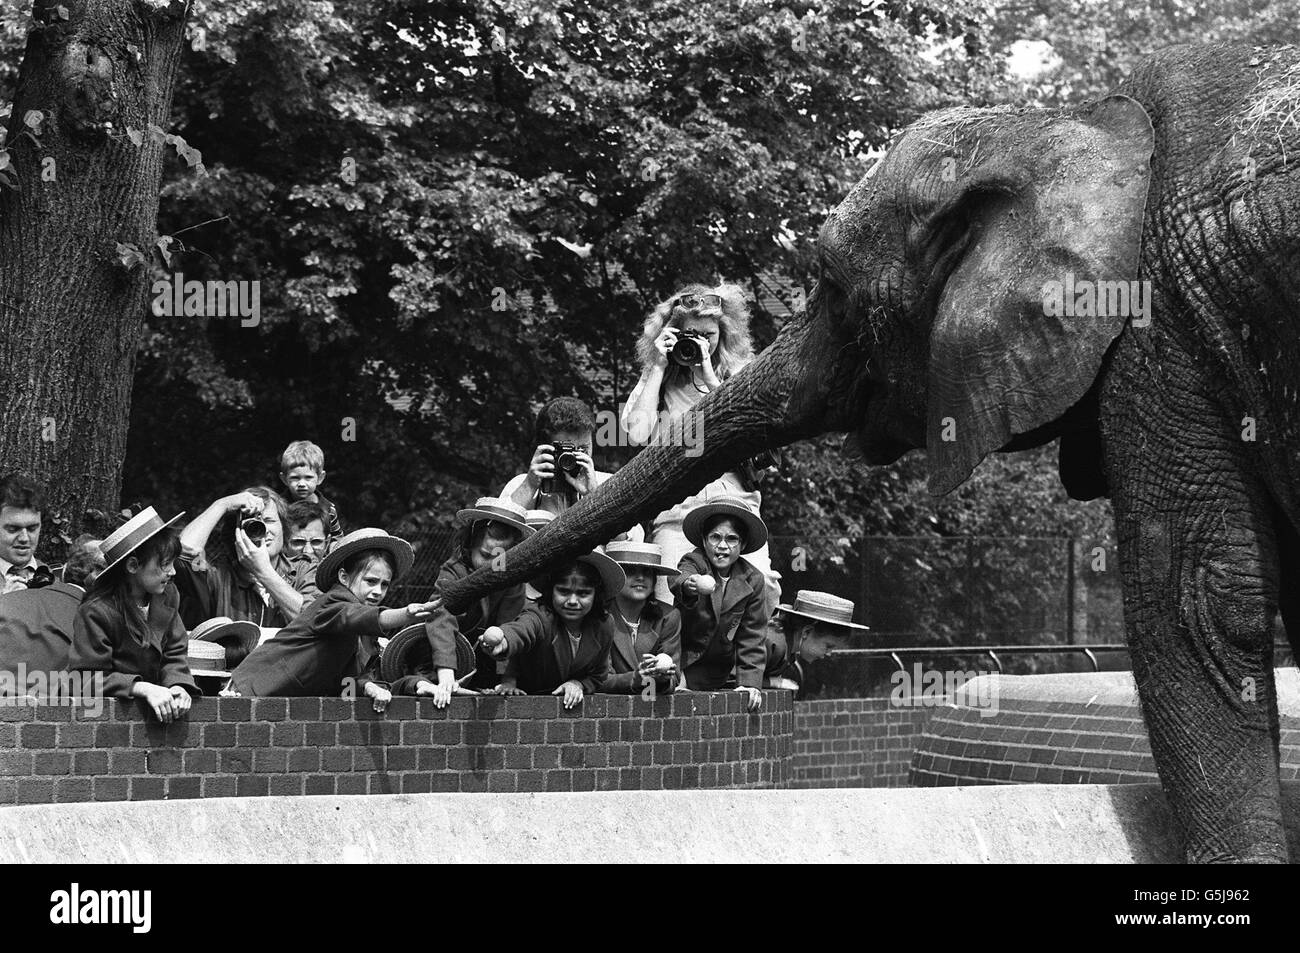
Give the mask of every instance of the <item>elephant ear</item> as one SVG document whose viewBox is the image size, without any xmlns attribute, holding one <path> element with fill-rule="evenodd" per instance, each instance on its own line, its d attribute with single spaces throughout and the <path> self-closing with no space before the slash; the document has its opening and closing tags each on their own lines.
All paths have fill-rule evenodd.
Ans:
<svg viewBox="0 0 1300 953">
<path fill-rule="evenodd" d="M 1129 97 L 1113 96 L 1078 114 L 998 116 L 971 126 L 973 166 L 956 179 L 956 198 L 944 208 L 938 234 L 960 232 L 968 243 L 939 293 L 931 335 L 928 375 L 927 438 L 931 493 L 942 494 L 960 485 L 984 457 L 1015 438 L 1055 421 L 1085 395 L 1095 380 L 1107 351 L 1128 320 L 1127 313 L 1085 314 L 1088 282 L 1132 282 L 1137 272 L 1154 137 L 1146 110 Z M 1060 310 L 1044 300 L 1058 288 L 1068 301 Z"/>
</svg>

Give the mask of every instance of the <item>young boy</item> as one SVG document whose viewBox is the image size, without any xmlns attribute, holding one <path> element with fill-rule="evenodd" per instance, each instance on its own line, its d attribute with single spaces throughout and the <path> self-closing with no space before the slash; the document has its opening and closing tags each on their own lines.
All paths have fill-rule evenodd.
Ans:
<svg viewBox="0 0 1300 953">
<path fill-rule="evenodd" d="M 609 677 L 613 631 L 607 620 L 605 600 L 622 590 L 627 580 L 620 566 L 603 553 L 593 552 L 557 568 L 553 574 L 541 581 L 542 603 L 526 609 L 517 621 L 487 628 L 478 642 L 491 655 L 511 660 L 498 694 L 561 694 L 566 710 L 575 707 Z"/>
<path fill-rule="evenodd" d="M 791 689 L 801 693 L 807 681 L 803 665 L 823 659 L 836 650 L 849 647 L 853 633 L 869 631 L 868 627 L 852 622 L 854 602 L 828 593 L 800 589 L 793 605 L 780 605 L 769 629 L 766 650 L 765 687 Z"/>
<path fill-rule="evenodd" d="M 318 491 L 326 476 L 323 450 L 310 441 L 293 441 L 282 454 L 280 464 L 280 478 L 287 489 L 291 503 L 297 501 L 308 501 L 319 504 L 326 515 L 325 526 L 330 543 L 344 535 L 336 507 Z"/>
<path fill-rule="evenodd" d="M 175 560 L 180 552 L 179 534 L 172 526 L 183 514 L 164 523 L 152 507 L 147 507 L 108 536 L 101 545 L 106 565 L 79 608 L 73 626 L 73 640 L 69 661 L 71 670 L 104 673 L 104 693 L 115 698 L 142 698 L 160 722 L 167 723 L 190 710 L 192 698 L 201 694 L 188 668 L 188 637 L 179 613 L 179 595 L 172 581 Z"/>
<path fill-rule="evenodd" d="M 232 672 L 230 691 L 243 696 L 338 696 L 348 676 L 358 680 L 350 686 L 384 705 L 390 697 L 387 687 L 362 677 L 373 656 L 366 638 L 376 640 L 385 633 L 428 618 L 439 605 L 436 601 L 386 610 L 380 605 L 391 583 L 408 571 L 414 561 L 410 544 L 379 529 L 367 528 L 352 532 L 339 541 L 318 567 L 318 585 L 331 587 L 271 639 L 259 645 Z"/>
<path fill-rule="evenodd" d="M 650 681 L 654 681 L 656 694 L 674 691 L 679 677 L 681 616 L 676 608 L 653 598 L 657 576 L 676 574 L 672 567 L 664 565 L 662 549 L 656 544 L 624 542 L 612 542 L 606 548 L 606 554 L 624 569 L 627 581 L 621 592 L 607 604 L 614 632 L 611 660 L 612 674 L 598 688 L 605 693 L 640 693 Z"/>
<path fill-rule="evenodd" d="M 741 556 L 760 548 L 767 541 L 767 530 L 762 520 L 739 498 L 720 496 L 688 512 L 683 520 L 683 533 L 696 548 L 681 558 L 678 577 L 669 585 L 682 616 L 682 664 L 687 686 L 692 690 L 714 691 L 728 688 L 747 693 L 749 711 L 760 707 L 766 657 L 765 634 L 768 619 L 765 576 Z"/>
<path fill-rule="evenodd" d="M 303 559 L 314 565 L 324 557 L 329 543 L 326 528 L 328 515 L 321 504 L 307 500 L 292 502 L 288 509 L 288 531 L 285 539 L 284 550 L 290 560 Z"/>
</svg>

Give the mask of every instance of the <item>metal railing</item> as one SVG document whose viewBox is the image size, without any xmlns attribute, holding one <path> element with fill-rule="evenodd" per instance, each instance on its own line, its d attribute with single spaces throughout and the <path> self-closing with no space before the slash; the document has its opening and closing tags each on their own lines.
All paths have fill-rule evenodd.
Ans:
<svg viewBox="0 0 1300 953">
<path fill-rule="evenodd" d="M 1099 643 L 1087 645 L 1004 645 L 980 646 L 947 646 L 835 649 L 829 653 L 829 657 L 856 656 L 890 658 L 904 673 L 907 669 L 899 655 L 904 654 L 920 656 L 988 655 L 1001 675 L 1004 671 L 999 655 L 1024 654 L 1082 654 L 1091 662 L 1094 671 L 1101 671 L 1095 652 L 1128 652 L 1128 645 L 1111 643 Z"/>
</svg>

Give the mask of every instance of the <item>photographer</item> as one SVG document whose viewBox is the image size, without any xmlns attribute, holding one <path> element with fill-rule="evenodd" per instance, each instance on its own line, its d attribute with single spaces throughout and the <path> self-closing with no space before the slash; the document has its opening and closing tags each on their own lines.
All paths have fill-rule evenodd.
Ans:
<svg viewBox="0 0 1300 953">
<path fill-rule="evenodd" d="M 500 496 L 528 510 L 544 510 L 558 516 L 609 478 L 611 474 L 596 469 L 591 455 L 596 427 L 595 418 L 591 410 L 582 400 L 561 396 L 546 403 L 538 414 L 535 426 L 535 449 L 527 471 L 512 478 L 501 491 Z M 641 542 L 645 536 L 640 527 L 633 527 L 631 532 L 615 538 Z"/>
<path fill-rule="evenodd" d="M 289 509 L 283 498 L 269 487 L 259 486 L 214 501 L 181 532 L 182 555 L 176 564 L 176 584 L 181 594 L 182 617 L 188 629 L 213 617 L 225 616 L 237 621 L 252 621 L 263 627 L 284 627 L 320 594 L 315 585 L 315 569 L 304 561 L 290 562 L 283 550 Z M 202 557 L 206 548 L 207 562 Z"/>
<path fill-rule="evenodd" d="M 689 283 L 654 309 L 647 319 L 637 348 L 643 371 L 621 413 L 620 423 L 632 444 L 645 445 L 661 440 L 661 432 L 694 408 L 699 401 L 746 365 L 753 357 L 749 328 L 749 312 L 740 287 L 724 282 L 716 287 Z M 748 464 L 739 471 L 727 472 L 696 494 L 655 517 L 648 541 L 661 545 L 665 563 L 674 566 L 693 547 L 682 532 L 682 519 L 689 510 L 719 496 L 740 497 L 759 516 L 761 501 L 753 466 Z M 767 544 L 745 558 L 766 577 L 768 615 L 780 600 L 779 575 L 772 571 Z M 655 598 L 671 603 L 667 579 L 658 579 Z"/>
</svg>

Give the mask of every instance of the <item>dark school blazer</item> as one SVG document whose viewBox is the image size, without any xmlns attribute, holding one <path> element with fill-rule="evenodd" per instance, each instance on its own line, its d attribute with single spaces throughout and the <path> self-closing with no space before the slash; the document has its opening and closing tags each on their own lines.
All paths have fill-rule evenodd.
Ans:
<svg viewBox="0 0 1300 953">
<path fill-rule="evenodd" d="M 230 688 L 244 696 L 338 696 L 343 686 L 343 678 L 357 674 L 359 638 L 368 637 L 378 639 L 383 633 L 379 622 L 382 606 L 364 604 L 344 585 L 339 582 L 324 595 L 303 609 L 296 618 L 269 640 L 256 647 L 232 672 Z"/>
<path fill-rule="evenodd" d="M 16 675 L 19 663 L 25 663 L 27 673 L 68 671 L 75 619 L 85 595 L 83 588 L 62 582 L 56 582 L 40 589 L 20 589 L 0 596 L 0 670 L 6 670 Z"/>
<path fill-rule="evenodd" d="M 434 666 L 432 681 L 436 681 L 436 667 L 455 668 L 455 649 L 454 636 L 457 631 L 475 646 L 476 674 L 468 685 L 479 688 L 495 686 L 499 680 L 497 660 L 477 648 L 477 637 L 490 626 L 502 626 L 517 619 L 524 610 L 526 602 L 524 583 L 496 590 L 479 599 L 458 616 L 440 609 L 426 626 L 436 664 L 440 659 L 444 664 Z M 435 587 L 440 594 L 449 583 L 464 579 L 472 571 L 458 555 L 445 561 L 440 568 Z"/>
<path fill-rule="evenodd" d="M 761 688 L 766 662 L 766 581 L 762 573 L 741 557 L 732 568 L 728 584 L 715 575 L 718 586 L 709 597 L 688 596 L 681 591 L 684 581 L 690 574 L 713 575 L 704 552 L 698 547 L 683 556 L 679 564 L 679 575 L 669 584 L 682 618 L 682 670 L 686 670 L 702 658 L 714 640 L 721 639 L 730 647 L 733 661 L 732 672 L 737 686 Z"/>
<path fill-rule="evenodd" d="M 656 678 L 656 691 L 660 694 L 674 690 L 680 672 L 681 658 L 680 646 L 681 616 L 677 609 L 670 604 L 651 598 L 643 608 L 637 635 L 634 641 L 630 629 L 619 614 L 616 599 L 607 601 L 608 620 L 614 633 L 610 658 L 612 673 L 599 687 L 599 692 L 629 694 L 641 691 L 636 685 L 636 671 L 644 654 L 666 654 L 672 657 L 680 670 L 671 676 Z"/>
<path fill-rule="evenodd" d="M 135 683 L 141 680 L 167 688 L 181 686 L 192 696 L 201 696 L 202 692 L 194 682 L 188 667 L 188 636 L 179 612 L 180 597 L 175 585 L 169 583 L 162 595 L 151 597 L 147 620 L 135 606 L 126 605 L 116 589 L 92 591 L 80 605 L 73 625 L 73 639 L 69 662 L 70 669 L 86 672 L 101 671 L 105 674 L 104 692 L 112 697 L 130 700 Z"/>
<path fill-rule="evenodd" d="M 587 617 L 580 628 L 581 638 L 576 656 L 572 654 L 569 638 L 558 618 L 543 609 L 531 606 L 518 619 L 501 626 L 508 644 L 507 674 L 516 676 L 518 687 L 530 694 L 549 694 L 566 681 L 575 679 L 581 683 L 585 694 L 594 694 L 611 673 L 610 656 L 614 633 L 608 621 L 598 622 Z"/>
</svg>

